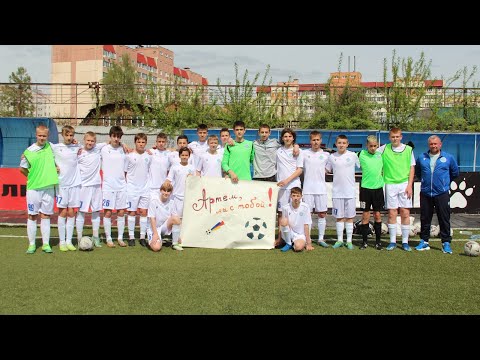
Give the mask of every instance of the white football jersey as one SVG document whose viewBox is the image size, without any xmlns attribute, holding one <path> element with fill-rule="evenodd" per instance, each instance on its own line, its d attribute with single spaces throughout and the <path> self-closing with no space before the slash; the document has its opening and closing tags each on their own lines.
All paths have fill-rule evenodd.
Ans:
<svg viewBox="0 0 480 360">
<path fill-rule="evenodd" d="M 306 203 L 302 201 L 297 209 L 294 209 L 291 203 L 287 204 L 282 207 L 282 216 L 288 218 L 289 227 L 296 233 L 306 235 L 304 229 L 304 224 L 310 225 L 312 224 L 312 220 L 310 211 L 309 207 Z"/>
<path fill-rule="evenodd" d="M 326 167 L 327 170 L 333 172 L 332 198 L 355 198 L 356 189 L 355 180 L 355 166 L 360 167 L 359 160 L 355 152 L 347 150 L 342 155 L 337 152 L 330 155 Z"/>
<path fill-rule="evenodd" d="M 149 204 L 147 216 L 149 218 L 155 218 L 157 227 L 161 226 L 174 212 L 175 208 L 174 207 L 174 201 L 170 198 L 167 202 L 163 202 L 158 198 L 152 198 Z M 151 225 L 149 220 L 146 227 L 151 230 Z"/>
<path fill-rule="evenodd" d="M 60 169 L 59 178 L 59 187 L 71 187 L 81 185 L 81 179 L 80 170 L 78 166 L 78 152 L 80 148 L 80 144 L 74 144 L 66 145 L 63 143 L 55 144 L 49 143 L 51 144 L 55 159 L 55 162 Z"/>
<path fill-rule="evenodd" d="M 150 191 L 149 177 L 149 173 L 150 167 L 152 160 L 152 156 L 145 152 L 141 154 L 134 152 L 127 154 L 127 173 L 126 177 L 127 185 L 127 194 L 129 195 L 148 196 Z"/>
<path fill-rule="evenodd" d="M 173 166 L 170 170 L 167 178 L 174 184 L 173 189 L 172 196 L 179 198 L 183 198 L 185 193 L 185 185 L 187 176 L 190 175 L 195 176 L 195 168 L 189 164 L 185 166 L 181 165 L 182 164 L 178 164 Z"/>
<path fill-rule="evenodd" d="M 82 183 L 82 186 L 89 186 L 98 185 L 102 182 L 100 174 L 101 164 L 101 149 L 108 144 L 105 143 L 98 143 L 90 150 L 83 149 L 81 153 L 78 157 L 78 164 L 80 171 Z"/>
<path fill-rule="evenodd" d="M 198 161 L 197 165 L 196 170 L 200 172 L 201 176 L 216 177 L 222 177 L 222 169 L 221 164 L 223 157 L 223 152 L 221 155 L 218 151 L 214 154 L 211 154 L 208 150 L 207 152 L 198 157 Z"/>
<path fill-rule="evenodd" d="M 105 146 L 101 149 L 102 166 L 103 174 L 103 182 L 102 191 L 126 191 L 126 184 L 125 173 L 127 170 L 127 157 L 123 147 L 119 146 L 116 149 L 109 144 Z"/>
<path fill-rule="evenodd" d="M 277 182 L 285 179 L 292 175 L 292 173 L 296 171 L 297 168 L 303 168 L 303 152 L 301 149 L 296 159 L 293 155 L 293 147 L 287 149 L 283 146 L 278 149 L 276 154 L 277 166 Z M 295 177 L 290 183 L 283 187 L 283 189 L 290 189 L 294 187 L 301 187 L 301 182 L 299 177 Z"/>
<path fill-rule="evenodd" d="M 167 177 L 168 171 L 170 167 L 169 157 L 170 151 L 166 150 L 162 151 L 157 149 L 152 149 L 152 161 L 150 167 L 149 173 L 149 177 L 150 187 L 153 189 L 159 189 L 164 182 Z"/>
<path fill-rule="evenodd" d="M 303 170 L 304 174 L 303 191 L 303 195 L 312 194 L 327 194 L 326 184 L 325 177 L 325 167 L 327 162 L 330 155 L 329 153 L 324 151 L 321 149 L 315 153 L 312 149 L 308 149 L 303 151 L 304 165 Z"/>
</svg>

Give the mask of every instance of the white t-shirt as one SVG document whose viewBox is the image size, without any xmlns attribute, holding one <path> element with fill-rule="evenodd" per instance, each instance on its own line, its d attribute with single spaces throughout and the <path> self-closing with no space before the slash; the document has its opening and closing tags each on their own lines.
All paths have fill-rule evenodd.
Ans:
<svg viewBox="0 0 480 360">
<path fill-rule="evenodd" d="M 161 151 L 157 149 L 151 149 L 152 155 L 152 161 L 150 166 L 149 175 L 149 180 L 151 189 L 159 189 L 164 182 L 167 177 L 168 171 L 170 167 L 169 157 L 170 151 L 166 150 Z"/>
<path fill-rule="evenodd" d="M 325 167 L 327 162 L 330 155 L 329 153 L 324 151 L 321 149 L 315 152 L 311 149 L 303 150 L 304 165 L 303 167 L 304 175 L 303 190 L 303 194 L 327 194 L 326 184 L 325 177 Z"/>
<path fill-rule="evenodd" d="M 126 184 L 125 173 L 127 170 L 127 157 L 122 146 L 115 148 L 108 144 L 101 149 L 102 166 L 103 174 L 103 182 L 102 191 L 126 191 Z"/>
<path fill-rule="evenodd" d="M 175 210 L 174 205 L 174 201 L 170 198 L 167 202 L 163 202 L 158 198 L 152 198 L 149 204 L 147 216 L 149 218 L 155 218 L 157 227 L 161 226 L 172 214 Z M 148 221 L 147 226 L 148 229 L 152 230 L 150 221 Z"/>
<path fill-rule="evenodd" d="M 355 198 L 356 187 L 355 186 L 355 166 L 360 167 L 359 160 L 355 152 L 347 150 L 342 155 L 337 152 L 330 155 L 326 165 L 326 170 L 333 172 L 332 198 L 343 198 L 350 199 Z"/>
<path fill-rule="evenodd" d="M 199 156 L 203 153 L 209 150 L 208 142 L 207 141 L 201 142 L 197 141 L 193 141 L 189 143 L 188 146 L 192 151 L 194 155 Z"/>
<path fill-rule="evenodd" d="M 201 172 L 201 176 L 218 177 L 222 177 L 222 169 L 221 164 L 223 157 L 223 152 L 221 155 L 218 151 L 214 154 L 211 154 L 208 150 L 207 152 L 198 157 L 198 161 L 196 169 L 197 171 Z"/>
<path fill-rule="evenodd" d="M 397 147 L 396 148 L 392 146 L 391 148 L 393 152 L 401 152 L 405 150 L 406 145 L 402 143 L 399 143 L 401 144 Z M 413 151 L 412 149 L 411 158 L 411 166 L 415 166 L 416 164 L 415 156 L 414 155 Z M 384 144 L 377 149 L 378 152 L 383 153 L 385 148 L 386 144 Z"/>
<path fill-rule="evenodd" d="M 80 172 L 82 182 L 82 186 L 89 186 L 98 185 L 102 182 L 100 174 L 101 164 L 101 149 L 108 144 L 105 143 L 98 143 L 90 150 L 83 149 L 81 153 L 78 157 L 78 164 Z"/>
<path fill-rule="evenodd" d="M 195 176 L 195 169 L 193 165 L 188 164 L 184 166 L 180 164 L 175 164 L 170 170 L 167 179 L 171 181 L 174 185 L 172 186 L 174 187 L 172 195 L 178 198 L 183 198 L 185 193 L 185 189 L 186 179 L 188 175 Z"/>
<path fill-rule="evenodd" d="M 297 209 L 294 209 L 291 203 L 287 204 L 282 207 L 282 216 L 288 218 L 289 227 L 296 233 L 306 235 L 304 229 L 304 224 L 310 225 L 312 224 L 312 220 L 310 211 L 309 207 L 306 203 L 302 201 Z"/>
<path fill-rule="evenodd" d="M 74 144 L 66 145 L 63 143 L 54 144 L 50 143 L 54 154 L 55 160 L 56 165 L 60 168 L 59 179 L 59 187 L 72 187 L 76 186 L 81 185 L 82 181 L 81 180 L 80 170 L 78 166 L 78 152 L 81 146 L 78 144 Z"/>
<path fill-rule="evenodd" d="M 130 195 L 135 195 L 139 196 L 148 195 L 150 192 L 149 175 L 149 171 L 152 160 L 152 156 L 145 152 L 141 154 L 135 152 L 127 154 L 127 173 L 126 177 L 127 185 L 127 193 Z"/>
<path fill-rule="evenodd" d="M 285 179 L 292 175 L 298 168 L 303 168 L 303 152 L 301 149 L 296 159 L 293 155 L 293 147 L 287 149 L 283 146 L 278 149 L 276 154 L 277 166 L 277 171 L 276 178 L 278 182 Z M 301 182 L 299 177 L 297 177 L 281 189 L 290 189 L 294 187 L 301 187 Z"/>
</svg>

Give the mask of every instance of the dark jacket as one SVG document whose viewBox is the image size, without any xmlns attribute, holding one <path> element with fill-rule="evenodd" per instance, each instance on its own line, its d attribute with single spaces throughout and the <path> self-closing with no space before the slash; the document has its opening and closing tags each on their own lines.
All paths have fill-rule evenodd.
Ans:
<svg viewBox="0 0 480 360">
<path fill-rule="evenodd" d="M 440 151 L 440 155 L 436 161 L 433 173 L 431 172 L 429 151 L 419 155 L 416 160 L 415 172 L 417 177 L 421 179 L 421 192 L 425 195 L 429 197 L 437 196 L 449 191 L 451 181 L 459 175 L 458 165 L 452 155 L 443 151 Z"/>
</svg>

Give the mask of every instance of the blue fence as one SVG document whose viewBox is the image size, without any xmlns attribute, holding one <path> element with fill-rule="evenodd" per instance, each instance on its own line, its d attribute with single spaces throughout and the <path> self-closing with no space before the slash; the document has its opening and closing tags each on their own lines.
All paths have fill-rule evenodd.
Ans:
<svg viewBox="0 0 480 360">
<path fill-rule="evenodd" d="M 442 140 L 443 144 L 442 149 L 447 152 L 451 153 L 455 158 L 462 172 L 480 171 L 480 158 L 479 153 L 480 133 L 432 133 L 403 132 L 403 143 L 413 143 L 415 156 L 428 150 L 428 137 L 434 134 L 439 136 Z M 378 131 L 372 130 L 368 131 L 350 130 L 352 131 L 340 130 L 319 130 L 322 134 L 322 147 L 335 149 L 335 139 L 340 134 L 345 134 L 349 140 L 349 150 L 357 152 L 366 148 L 366 139 L 368 135 L 375 135 L 379 140 L 380 144 L 389 143 L 388 131 Z M 309 136 L 310 130 L 296 130 L 297 138 L 297 143 L 301 146 L 308 147 L 310 143 Z M 247 129 L 245 136 L 246 140 L 255 140 L 258 134 L 258 130 L 254 129 Z M 197 140 L 196 129 L 186 129 L 182 132 L 188 136 L 189 141 Z M 279 139 L 282 129 L 272 129 L 271 137 Z M 209 134 L 220 135 L 220 129 L 209 129 Z M 233 131 L 230 131 L 232 137 L 234 137 Z"/>
<path fill-rule="evenodd" d="M 53 143 L 58 143 L 58 132 L 57 127 L 53 119 L 47 118 L 0 118 L 0 167 L 10 168 L 19 167 L 21 155 L 23 151 L 36 141 L 36 132 L 35 130 L 38 125 L 43 124 L 49 128 L 49 141 Z"/>
</svg>

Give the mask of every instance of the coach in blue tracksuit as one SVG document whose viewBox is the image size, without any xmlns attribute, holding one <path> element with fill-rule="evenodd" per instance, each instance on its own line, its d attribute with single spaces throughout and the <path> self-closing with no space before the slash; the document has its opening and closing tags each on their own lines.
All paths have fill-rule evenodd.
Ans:
<svg viewBox="0 0 480 360">
<path fill-rule="evenodd" d="M 421 211 L 421 240 L 416 249 L 420 251 L 430 249 L 429 245 L 430 229 L 434 208 L 436 211 L 440 229 L 440 234 L 442 242 L 442 252 L 448 254 L 452 254 L 450 243 L 452 239 L 451 235 L 450 218 L 450 201 L 449 190 L 451 181 L 459 175 L 458 165 L 452 155 L 441 150 L 442 144 L 441 140 L 437 135 L 433 135 L 428 138 L 429 151 L 421 154 L 417 157 L 416 164 L 416 176 L 421 179 L 420 205 Z"/>
</svg>

